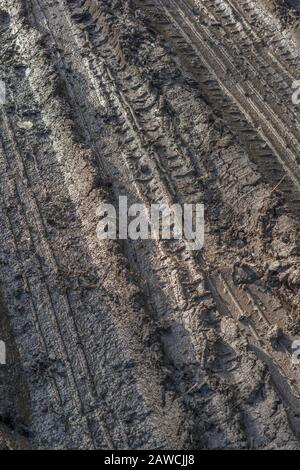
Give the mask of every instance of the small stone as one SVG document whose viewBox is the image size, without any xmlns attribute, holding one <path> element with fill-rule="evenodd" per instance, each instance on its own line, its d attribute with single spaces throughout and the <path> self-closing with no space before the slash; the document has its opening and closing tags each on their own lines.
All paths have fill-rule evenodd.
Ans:
<svg viewBox="0 0 300 470">
<path fill-rule="evenodd" d="M 272 272 L 278 272 L 280 270 L 281 266 L 280 262 L 278 261 L 276 261 L 272 263 L 269 266 L 269 271 Z"/>
<path fill-rule="evenodd" d="M 33 123 L 30 121 L 18 121 L 17 124 L 18 127 L 22 129 L 27 130 L 31 129 L 33 127 Z"/>
</svg>

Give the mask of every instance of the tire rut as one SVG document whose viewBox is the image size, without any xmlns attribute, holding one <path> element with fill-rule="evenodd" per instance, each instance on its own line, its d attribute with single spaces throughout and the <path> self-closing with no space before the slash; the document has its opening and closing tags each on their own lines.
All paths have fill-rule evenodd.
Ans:
<svg viewBox="0 0 300 470">
<path fill-rule="evenodd" d="M 228 44 L 220 45 L 220 37 L 192 16 L 194 1 L 105 2 L 93 0 L 31 1 L 12 12 L 12 36 L 22 28 L 16 43 L 19 49 L 16 62 L 31 63 L 20 92 L 17 79 L 9 92 L 16 93 L 17 115 L 34 126 L 20 132 L 13 107 L 1 112 L 1 172 L 3 184 L 1 200 L 4 217 L 3 253 L 11 246 L 11 266 L 2 269 L 1 278 L 9 319 L 14 327 L 23 363 L 29 362 L 31 369 L 27 379 L 33 399 L 34 433 L 32 440 L 37 447 L 100 448 L 247 448 L 298 447 L 299 376 L 291 364 L 291 338 L 285 330 L 291 307 L 289 295 L 283 291 L 284 305 L 270 283 L 254 272 L 254 280 L 246 287 L 235 281 L 236 258 L 245 256 L 237 246 L 223 254 L 224 263 L 216 255 L 221 222 L 214 220 L 212 208 L 226 221 L 230 210 L 235 218 L 244 215 L 250 197 L 263 213 L 261 224 L 270 224 L 274 232 L 278 225 L 270 206 L 280 207 L 279 189 L 297 215 L 299 208 L 299 181 L 297 112 L 289 107 L 284 115 L 290 126 L 287 131 L 278 107 L 258 87 L 257 75 L 264 69 L 256 50 L 247 57 L 245 68 L 255 75 L 245 83 L 232 79 L 239 71 Z M 209 208 L 208 247 L 201 253 L 186 252 L 186 242 L 98 242 L 96 235 L 96 209 L 100 201 L 115 201 L 125 193 L 131 202 L 197 203 L 206 200 Z M 245 38 L 239 46 L 243 55 L 248 41 L 256 42 L 259 34 L 234 2 L 196 2 L 195 6 L 220 22 L 231 37 Z M 280 79 L 271 93 L 286 98 L 287 82 L 294 72 L 293 61 L 287 69 L 285 51 L 280 55 L 270 52 L 268 66 Z M 40 414 L 46 395 L 54 403 L 44 430 Z M 23 328 L 14 315 L 14 306 L 26 301 Z M 195 123 L 182 127 L 183 116 L 195 106 Z M 237 196 L 234 206 L 226 194 L 226 177 Z M 16 283 L 14 270 L 19 273 L 17 301 L 11 288 Z M 292 234 L 295 220 L 290 213 L 288 223 Z M 234 176 L 233 152 L 240 174 Z M 228 9 L 236 24 L 226 23 Z M 267 244 L 266 235 L 261 233 L 258 244 Z M 190 100 L 190 110 L 179 94 Z M 266 424 L 268 409 L 275 409 Z M 268 184 L 263 183 L 260 173 L 267 176 Z M 52 434 L 54 427 L 59 429 L 56 439 Z M 35 148 L 37 135 L 40 140 L 39 149 Z M 225 3 L 225 13 L 217 8 Z M 266 436 L 266 426 L 274 430 Z M 21 106 L 21 99 L 31 107 Z M 30 334 L 35 339 L 28 345 Z"/>
</svg>

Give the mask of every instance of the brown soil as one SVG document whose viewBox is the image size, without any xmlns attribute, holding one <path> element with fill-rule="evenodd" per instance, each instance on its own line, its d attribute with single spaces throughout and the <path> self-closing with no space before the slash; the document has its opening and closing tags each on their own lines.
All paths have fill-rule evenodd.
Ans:
<svg viewBox="0 0 300 470">
<path fill-rule="evenodd" d="M 0 38 L 2 54 L 0 77 L 7 86 L 7 103 L 0 107 L 0 278 L 1 288 L 0 339 L 8 344 L 8 364 L 0 368 L 0 448 L 80 449 L 300 449 L 300 366 L 292 363 L 292 342 L 300 336 L 300 251 L 299 228 L 300 200 L 300 156 L 299 106 L 292 104 L 292 81 L 300 79 L 297 40 L 298 8 L 282 1 L 193 0 L 0 0 Z M 206 241 L 202 251 L 187 252 L 185 241 L 98 241 L 96 210 L 100 202 L 116 203 L 120 195 L 127 195 L 131 202 L 205 203 Z"/>
</svg>

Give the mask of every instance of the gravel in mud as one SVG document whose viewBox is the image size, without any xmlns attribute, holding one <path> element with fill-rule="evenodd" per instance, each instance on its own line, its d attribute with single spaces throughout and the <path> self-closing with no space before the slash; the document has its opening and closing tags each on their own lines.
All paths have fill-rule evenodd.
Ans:
<svg viewBox="0 0 300 470">
<path fill-rule="evenodd" d="M 0 367 L 0 449 L 300 449 L 300 366 L 292 362 L 292 342 L 300 336 L 300 254 L 299 231 L 300 197 L 300 107 L 292 103 L 293 81 L 300 79 L 298 2 L 223 0 L 0 0 L 0 76 L 7 88 L 6 104 L 0 106 L 0 339 L 7 344 L 7 364 Z M 120 195 L 126 195 L 131 203 L 204 203 L 206 224 L 204 249 L 189 252 L 184 241 L 98 240 L 96 209 L 102 201 L 116 205 Z"/>
</svg>

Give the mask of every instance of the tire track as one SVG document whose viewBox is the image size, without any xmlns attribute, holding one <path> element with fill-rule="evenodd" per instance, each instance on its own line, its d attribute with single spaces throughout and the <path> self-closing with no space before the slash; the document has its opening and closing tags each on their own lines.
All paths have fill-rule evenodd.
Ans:
<svg viewBox="0 0 300 470">
<path fill-rule="evenodd" d="M 299 201 L 299 193 L 294 186 L 291 181 L 287 182 L 283 176 L 286 175 L 284 168 L 273 153 L 272 147 L 265 142 L 258 134 L 258 129 L 257 120 L 252 121 L 250 116 L 246 115 L 245 119 L 245 109 L 234 105 L 234 101 L 230 100 L 224 93 L 222 82 L 218 83 L 213 73 L 210 72 L 209 67 L 203 65 L 203 60 L 189 44 L 189 40 L 183 31 L 183 35 L 174 31 L 168 20 L 164 18 L 162 13 L 158 19 L 154 8 L 150 5 L 147 11 L 155 20 L 155 25 L 162 29 L 163 34 L 167 34 L 169 40 L 173 43 L 182 63 L 193 76 L 200 85 L 206 96 L 218 113 L 221 107 L 224 117 L 232 130 L 238 133 L 242 141 L 251 153 L 252 158 L 259 167 L 262 172 L 268 179 L 272 179 L 275 185 L 279 184 L 280 188 L 289 202 L 292 208 L 298 213 Z M 147 4 L 142 3 L 141 7 L 145 8 Z M 180 40 L 185 36 L 187 40 Z"/>
<path fill-rule="evenodd" d="M 267 106 L 257 91 L 253 89 L 249 82 L 249 87 L 243 87 L 239 84 L 235 84 L 229 77 L 225 81 L 223 76 L 227 75 L 227 66 L 234 77 L 237 72 L 231 59 L 221 47 L 213 43 L 208 46 L 208 41 L 214 41 L 202 28 L 203 38 L 200 35 L 188 17 L 178 8 L 176 3 L 170 0 L 167 6 L 161 3 L 158 3 L 162 9 L 175 24 L 185 38 L 187 38 L 186 33 L 178 21 L 178 15 L 184 21 L 201 46 L 202 57 L 205 50 L 206 58 L 206 64 L 212 73 L 218 78 L 221 85 L 225 92 L 231 96 L 238 105 L 240 110 L 246 115 L 246 118 L 252 122 L 258 121 L 263 132 L 264 139 L 272 149 L 294 183 L 298 191 L 300 187 L 299 182 L 299 171 L 297 154 L 289 150 L 286 152 L 286 141 L 283 136 L 287 135 L 299 148 L 295 140 L 284 127 L 282 123 Z M 253 92 L 253 95 L 247 101 L 247 106 L 245 100 L 245 93 Z M 275 128 L 274 121 L 278 123 Z M 172 6 L 172 11 L 167 7 Z M 194 40 L 191 40 L 192 45 Z"/>
<path fill-rule="evenodd" d="M 258 116 L 262 120 L 261 107 L 271 118 L 273 110 L 257 96 L 249 114 L 239 122 L 244 109 L 244 90 L 233 86 L 226 76 L 226 66 L 234 67 L 228 55 L 225 69 L 219 51 L 214 70 L 210 59 L 215 50 L 205 42 L 205 61 L 199 54 L 199 34 L 186 12 L 187 2 L 142 2 L 142 8 L 152 19 L 159 15 L 159 29 L 175 46 L 177 58 L 167 42 L 151 64 L 154 71 L 160 70 L 160 60 L 183 61 L 186 71 L 170 77 L 168 85 L 162 88 L 145 72 L 138 53 L 134 62 L 130 56 L 125 30 L 105 1 L 34 1 L 29 3 L 25 16 L 34 26 L 26 24 L 18 40 L 21 60 L 34 60 L 25 84 L 40 108 L 46 132 L 39 147 L 46 149 L 60 180 L 48 177 L 45 159 L 35 153 L 34 142 L 38 134 L 36 130 L 23 135 L 15 129 L 8 115 L 2 115 L 3 135 L 3 180 L 9 191 L 1 196 L 9 232 L 3 239 L 16 241 L 12 253 L 13 263 L 23 274 L 21 278 L 29 297 L 36 334 L 48 357 L 53 349 L 67 366 L 69 385 L 65 385 L 59 373 L 55 373 L 51 385 L 60 409 L 67 403 L 74 433 L 67 432 L 69 446 L 78 445 L 78 432 L 84 430 L 83 448 L 166 448 L 170 445 L 202 448 L 234 446 L 243 448 L 252 439 L 253 431 L 249 423 L 261 404 L 250 407 L 240 399 L 245 394 L 243 381 L 248 381 L 248 368 L 260 377 L 259 367 L 248 347 L 267 365 L 286 406 L 295 414 L 299 410 L 297 377 L 291 368 L 288 338 L 281 338 L 274 326 L 284 326 L 285 311 L 272 292 L 256 283 L 245 289 L 233 283 L 231 272 L 219 267 L 206 253 L 187 253 L 185 242 L 146 244 L 140 241 L 134 246 L 126 242 L 120 247 L 98 243 L 95 236 L 97 201 L 107 198 L 115 200 L 127 190 L 132 202 L 202 202 L 207 179 L 211 177 L 212 191 L 219 190 L 201 146 L 195 149 L 191 130 L 184 132 L 178 123 L 180 115 L 170 91 L 178 84 L 191 90 L 199 85 L 213 102 L 220 100 L 234 129 L 238 129 L 247 144 L 270 171 L 277 184 L 282 183 L 284 171 L 264 138 L 257 139 L 257 129 L 250 123 Z M 72 203 L 64 206 L 63 214 L 73 213 L 76 219 L 59 244 L 54 235 L 63 229 L 52 229 L 48 221 L 54 207 L 46 202 L 47 192 L 60 199 L 64 186 Z M 81 268 L 83 274 L 93 264 L 97 273 L 83 290 L 72 285 L 72 270 Z M 268 131 L 274 147 L 281 152 L 285 142 L 281 123 L 279 119 Z M 247 342 L 239 344 L 222 329 L 233 322 Z M 78 231 L 74 249 L 60 257 L 60 251 L 74 241 L 70 233 Z M 297 166 L 291 149 L 289 163 L 294 180 Z M 297 191 L 288 189 L 285 181 L 286 193 L 298 206 Z M 4 278 L 7 268 L 1 274 L 8 299 L 10 282 Z M 24 21 L 14 12 L 14 30 Z M 130 280 L 133 270 L 139 279 L 137 287 Z M 13 218 L 8 205 L 18 200 Z M 209 144 L 223 134 L 216 133 L 208 138 Z M 124 7 L 130 17 L 131 5 L 125 1 Z M 245 182 L 251 172 L 245 163 Z M 32 262 L 26 257 L 29 252 L 36 253 Z M 147 299 L 140 303 L 137 298 L 142 292 Z M 110 194 L 104 188 L 106 180 L 112 189 Z M 271 385 L 266 396 L 276 395 Z M 292 419 L 292 427 L 298 431 L 298 423 Z M 44 193 L 38 187 L 46 181 Z M 75 132 L 79 134 L 80 145 L 75 140 Z M 279 414 L 285 424 L 283 407 Z M 75 258 L 76 246 L 81 254 Z M 35 154 L 33 159 L 28 159 L 28 153 Z M 203 429 L 204 420 L 211 424 Z M 268 445 L 257 441 L 257 447 Z"/>
<path fill-rule="evenodd" d="M 79 410 L 79 414 L 83 413 L 84 407 L 81 394 L 78 389 L 77 382 L 72 365 L 72 360 L 66 344 L 75 345 L 79 342 L 71 338 L 71 342 L 64 337 L 65 333 L 70 334 L 70 331 L 66 330 L 61 324 L 65 324 L 69 329 L 70 317 L 65 317 L 62 321 L 59 319 L 62 315 L 56 309 L 51 295 L 49 286 L 45 283 L 44 287 L 45 297 L 48 301 L 49 316 L 50 320 L 43 320 L 50 326 L 45 330 L 48 332 L 53 329 L 57 331 L 56 337 L 60 339 L 61 343 L 56 355 L 65 359 L 65 363 L 69 366 L 68 374 L 69 378 L 69 383 L 72 398 L 75 399 L 75 407 Z M 25 229 L 29 235 L 31 244 L 34 248 L 36 238 L 33 234 L 33 228 L 29 229 L 30 225 L 27 214 L 31 214 L 34 221 L 37 213 L 28 202 L 28 210 L 26 207 L 28 199 L 26 201 L 26 195 L 28 198 L 28 192 L 22 188 L 16 188 L 15 189 L 18 196 L 18 202 L 20 207 L 24 207 L 23 212 L 23 216 L 26 221 L 26 227 Z M 39 229 L 37 229 L 38 237 L 41 241 L 43 246 L 46 240 Z M 40 262 L 38 268 L 38 273 L 40 278 L 43 278 L 46 274 L 42 269 Z M 16 151 L 16 147 L 15 138 L 9 132 L 9 136 L 12 140 L 14 151 Z M 29 283 L 26 278 L 26 283 L 29 288 L 29 292 L 32 292 L 34 288 Z M 42 340 L 45 345 L 46 343 L 45 337 L 50 338 L 49 333 L 46 335 L 42 335 Z M 39 285 L 39 293 L 36 293 L 37 300 L 41 294 L 40 290 L 43 286 Z M 17 252 L 20 252 L 17 242 L 14 236 Z M 21 174 L 19 180 L 21 187 L 23 179 Z M 40 253 L 44 253 L 43 247 L 41 250 L 33 250 Z M 52 343 L 51 351 L 56 349 Z M 10 221 L 12 233 L 15 233 Z M 6 149 L 3 154 L 9 154 Z M 36 317 L 35 308 L 33 311 Z M 5 125 L 3 129 L 8 129 Z M 90 434 L 92 443 L 92 435 L 90 432 Z M 51 256 L 51 262 L 54 260 Z M 20 195 L 23 194 L 25 198 Z M 75 358 L 75 364 L 77 361 Z M 55 267 L 57 268 L 56 262 Z"/>
<path fill-rule="evenodd" d="M 282 116 L 283 112 L 287 122 L 294 128 L 294 131 L 299 138 L 299 135 L 297 123 L 299 119 L 299 112 L 296 106 L 292 104 L 291 98 L 293 81 L 297 79 L 297 75 L 292 75 L 281 63 L 269 47 L 266 51 L 266 46 L 263 45 L 263 38 L 260 38 L 242 15 L 240 10 L 230 2 L 224 4 L 225 10 L 219 8 L 223 2 L 211 1 L 210 0 L 199 4 L 199 8 L 204 8 L 208 15 L 212 17 L 218 27 L 215 27 L 213 34 L 217 36 L 220 42 L 222 41 L 222 36 L 219 32 L 219 28 L 222 24 L 222 31 L 226 32 L 225 38 L 231 37 L 237 40 L 234 46 L 237 50 L 238 56 L 243 58 L 243 65 L 247 64 L 247 68 L 254 78 L 253 80 L 257 88 L 261 87 L 265 99 L 275 111 L 277 115 Z M 273 47 L 271 40 L 269 46 Z"/>
<path fill-rule="evenodd" d="M 134 127 L 137 132 L 143 130 L 143 125 L 138 119 L 132 104 L 128 104 L 128 97 L 125 102 L 125 106 L 130 108 L 131 116 L 133 115 Z M 290 369 L 291 355 L 285 351 L 284 355 L 286 360 L 284 367 L 285 367 L 284 374 L 286 377 L 291 376 L 295 382 L 296 377 Z M 200 261 L 200 268 L 201 272 L 200 276 L 203 276 L 203 273 L 207 273 L 211 270 L 203 258 L 198 256 L 198 261 Z M 84 3 L 89 11 L 97 17 L 97 3 L 89 1 Z M 266 332 L 262 330 L 260 338 L 254 327 L 253 328 L 249 322 L 249 328 L 254 339 L 260 341 L 260 340 Z M 216 292 L 218 297 L 218 291 L 219 289 L 213 278 L 210 278 L 208 282 L 212 284 L 211 288 L 212 292 Z M 297 398 L 299 394 L 298 388 L 296 385 L 294 392 L 296 398 L 293 403 L 293 407 L 299 408 Z M 254 319 L 255 313 L 259 308 L 254 301 L 252 313 L 250 315 Z M 232 292 L 231 296 L 231 300 L 235 306 L 240 305 Z M 221 290 L 227 290 L 228 288 L 225 278 L 223 280 Z M 122 76 L 122 65 L 121 68 L 121 79 L 118 78 L 118 83 L 121 83 L 125 80 Z M 161 168 L 159 165 L 157 173 L 158 177 L 161 175 Z M 103 49 L 103 44 L 109 40 L 101 39 L 101 46 Z M 84 6 L 80 11 L 81 15 L 84 15 L 85 9 Z M 173 194 L 176 194 L 177 188 L 173 187 Z M 271 353 L 276 364 L 278 359 L 275 359 L 274 354 Z M 174 178 L 170 172 L 169 172 L 172 182 Z M 133 88 L 134 92 L 136 91 L 136 86 L 134 83 Z M 110 78 L 113 82 L 113 77 L 111 73 Z M 101 30 L 98 27 L 98 34 Z M 268 330 L 270 330 L 270 325 L 268 325 Z M 134 181 L 138 180 L 135 176 Z M 146 134 L 146 130 L 144 130 L 144 135 Z M 171 195 L 169 196 L 169 197 L 172 202 Z M 118 69 L 117 64 L 115 70 Z M 147 121 L 151 121 L 150 117 Z M 197 344 L 196 339 L 194 344 Z M 128 94 L 128 87 L 126 91 Z M 167 188 L 163 191 L 166 192 Z M 280 360 L 277 366 L 279 366 Z"/>
<path fill-rule="evenodd" d="M 113 446 L 119 448 L 125 448 L 133 445 L 133 439 L 136 439 L 140 446 L 145 446 L 150 445 L 154 448 L 160 446 L 159 442 L 163 442 L 164 447 L 166 445 L 164 439 L 168 438 L 161 435 L 160 431 L 155 429 L 156 427 L 153 420 L 154 430 L 150 440 L 147 434 L 151 431 L 148 431 L 147 426 L 145 428 L 145 418 L 141 416 L 137 415 L 142 413 L 139 408 L 143 407 L 137 404 L 135 413 L 136 413 L 137 417 L 133 419 L 141 420 L 135 428 L 130 427 L 126 424 L 122 423 L 120 418 L 116 417 L 117 413 L 116 410 L 106 410 L 105 412 L 108 414 L 112 412 L 112 416 L 108 418 L 109 427 L 113 426 L 114 432 L 115 433 Z M 152 401 L 151 393 L 156 392 L 157 384 L 155 383 L 156 377 L 152 379 L 153 391 L 147 390 L 144 393 L 146 399 L 151 398 Z M 56 151 L 58 155 L 58 157 L 61 152 L 60 143 L 59 139 L 62 139 L 62 136 L 58 132 L 55 138 L 56 139 L 55 144 L 57 147 Z M 125 417 L 121 419 L 126 419 L 126 415 L 131 415 L 130 409 L 123 411 L 124 404 L 120 401 L 120 406 L 123 414 L 125 411 Z M 88 419 L 90 415 L 93 417 L 93 411 L 85 410 L 84 414 Z M 94 232 L 90 235 L 94 241 L 92 242 L 95 246 L 96 242 L 96 238 Z M 137 387 L 138 389 L 142 384 L 142 380 L 145 380 L 145 378 L 138 377 L 140 382 Z M 97 446 L 101 445 L 101 439 L 99 435 L 99 440 L 93 444 Z M 142 371 L 144 376 L 149 374 L 151 370 L 149 367 L 149 371 Z M 126 436 L 125 428 L 130 429 L 129 436 Z M 176 403 L 174 403 L 174 407 L 171 403 L 167 405 L 172 406 L 173 410 L 176 408 Z M 78 191 L 75 185 L 73 190 L 71 185 L 71 191 Z M 34 71 L 32 71 L 31 79 L 33 80 L 34 75 Z M 118 327 L 122 326 L 122 319 L 119 323 Z M 126 385 L 128 391 L 132 385 Z M 162 412 L 167 414 L 168 412 L 167 408 Z M 85 398 L 85 394 L 84 391 L 81 391 L 83 397 Z M 130 384 L 132 379 L 128 378 L 128 384 Z M 134 400 L 137 400 L 138 395 L 134 396 Z M 94 220 L 94 211 L 91 216 Z M 131 312 L 132 318 L 134 318 L 134 314 Z M 95 418 L 100 418 L 97 416 L 95 411 Z M 93 429 L 93 435 L 95 435 L 95 429 Z M 73 343 L 76 344 L 76 339 L 74 339 Z M 74 369 L 77 371 L 77 364 Z M 48 120 L 48 117 L 46 113 L 46 120 Z M 131 308 L 136 308 L 133 304 Z M 129 423 L 131 418 L 127 418 Z M 170 432 L 174 432 L 172 427 Z M 131 343 L 135 340 L 130 339 Z M 149 412 L 143 411 L 144 414 Z M 137 349 L 137 345 L 133 347 Z M 104 446 L 108 446 L 107 442 Z M 113 334 L 110 331 L 109 335 Z M 124 354 L 127 354 L 126 349 Z M 116 376 L 117 381 L 119 376 Z M 159 407 L 157 412 L 160 412 Z M 78 305 L 76 306 L 77 310 L 78 310 Z M 149 420 L 151 424 L 151 417 Z M 70 299 L 73 297 L 69 297 L 69 301 Z M 68 319 L 66 316 L 66 322 Z M 97 368 L 98 372 L 99 370 L 98 366 Z M 144 395 L 142 399 L 144 401 Z M 141 428 L 143 424 L 143 429 Z M 138 438 L 135 436 L 138 435 Z M 129 292 L 131 288 L 130 287 Z M 124 318 L 125 321 L 125 315 Z M 152 442 L 152 444 L 149 443 Z"/>
</svg>

